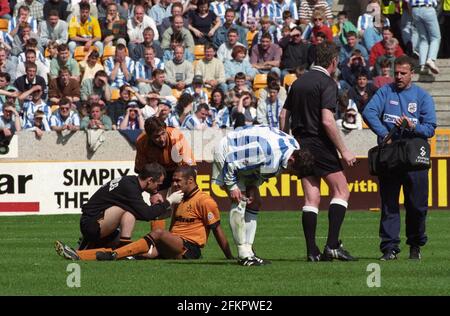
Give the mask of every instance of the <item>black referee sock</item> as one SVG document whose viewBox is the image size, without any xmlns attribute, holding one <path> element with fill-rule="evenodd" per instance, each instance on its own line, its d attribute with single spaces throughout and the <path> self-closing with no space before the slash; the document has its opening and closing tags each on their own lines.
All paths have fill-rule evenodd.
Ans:
<svg viewBox="0 0 450 316">
<path fill-rule="evenodd" d="M 339 199 L 333 199 L 330 204 L 328 213 L 329 225 L 328 233 L 327 244 L 331 249 L 335 249 L 339 247 L 339 239 L 340 229 L 344 219 L 347 208 L 347 202 L 343 200 Z"/>
<path fill-rule="evenodd" d="M 302 223 L 307 249 L 307 254 L 310 255 L 316 256 L 320 254 L 320 251 L 316 244 L 315 236 L 316 232 L 317 220 L 317 212 L 305 210 L 305 206 L 302 213 Z"/>
</svg>

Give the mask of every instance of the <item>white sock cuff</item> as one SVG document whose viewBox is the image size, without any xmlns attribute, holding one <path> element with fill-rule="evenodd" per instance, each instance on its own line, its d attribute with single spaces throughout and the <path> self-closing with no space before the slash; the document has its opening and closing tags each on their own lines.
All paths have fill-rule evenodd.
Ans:
<svg viewBox="0 0 450 316">
<path fill-rule="evenodd" d="M 317 214 L 318 214 L 319 210 L 317 207 L 309 206 L 305 206 L 307 205 L 303 206 L 302 211 L 305 212 L 311 212 Z"/>
<path fill-rule="evenodd" d="M 345 207 L 346 209 L 348 206 L 348 202 L 342 199 L 337 198 L 333 198 L 330 203 L 330 205 L 333 204 L 337 204 Z"/>
</svg>

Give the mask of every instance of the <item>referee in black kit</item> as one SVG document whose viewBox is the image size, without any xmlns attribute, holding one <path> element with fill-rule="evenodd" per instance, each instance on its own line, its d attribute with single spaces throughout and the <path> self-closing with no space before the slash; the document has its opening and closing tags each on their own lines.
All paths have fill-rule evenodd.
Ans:
<svg viewBox="0 0 450 316">
<path fill-rule="evenodd" d="M 305 204 L 302 209 L 302 222 L 307 248 L 307 261 L 330 261 L 334 259 L 349 261 L 357 260 L 344 249 L 339 237 L 340 228 L 343 222 L 348 204 L 349 194 L 347 181 L 337 151 L 341 154 L 342 158 L 348 166 L 353 166 L 356 161 L 355 156 L 345 145 L 336 126 L 334 114 L 337 103 L 337 86 L 332 77 L 337 68 L 339 51 L 335 43 L 322 43 L 317 46 L 317 53 L 315 63 L 310 70 L 293 83 L 290 90 L 281 115 L 280 121 L 282 130 L 289 133 L 289 126 L 303 150 L 310 153 L 314 159 L 314 165 L 310 174 L 303 175 L 301 180 L 305 196 Z M 316 244 L 315 237 L 318 211 L 320 200 L 320 181 L 322 177 L 330 188 L 332 197 L 329 207 L 328 217 L 329 221 L 328 238 L 322 254 Z"/>
</svg>

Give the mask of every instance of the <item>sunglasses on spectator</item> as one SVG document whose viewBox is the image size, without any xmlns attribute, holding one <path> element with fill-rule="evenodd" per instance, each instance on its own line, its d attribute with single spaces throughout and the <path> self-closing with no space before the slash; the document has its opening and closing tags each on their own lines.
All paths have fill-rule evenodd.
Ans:
<svg viewBox="0 0 450 316">
<path fill-rule="evenodd" d="M 71 108 L 67 107 L 60 107 L 60 110 L 68 110 Z"/>
<path fill-rule="evenodd" d="M 314 18 L 313 21 L 321 21 L 324 19 L 320 18 Z"/>
<path fill-rule="evenodd" d="M 299 34 L 294 34 L 290 36 L 296 38 L 302 36 Z"/>
</svg>

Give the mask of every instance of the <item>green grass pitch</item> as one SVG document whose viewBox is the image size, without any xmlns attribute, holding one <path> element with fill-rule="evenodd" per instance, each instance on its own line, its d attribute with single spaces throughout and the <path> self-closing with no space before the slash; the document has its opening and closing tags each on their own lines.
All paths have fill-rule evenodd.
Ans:
<svg viewBox="0 0 450 316">
<path fill-rule="evenodd" d="M 348 212 L 343 226 L 342 237 L 345 247 L 361 260 L 357 262 L 333 262 L 309 263 L 305 261 L 305 245 L 298 212 L 262 212 L 259 216 L 255 247 L 259 256 L 273 260 L 271 265 L 259 267 L 240 267 L 233 261 L 225 260 L 212 234 L 200 260 L 193 261 L 159 260 L 107 262 L 79 262 L 81 270 L 80 288 L 69 288 L 65 282 L 69 274 L 66 270 L 70 262 L 56 255 L 53 245 L 56 238 L 75 247 L 79 236 L 78 215 L 8 217 L 0 217 L 0 228 L 1 252 L 0 295 L 216 295 L 256 295 L 269 296 L 286 295 L 290 296 L 305 295 L 450 295 L 449 235 L 450 225 L 450 212 L 429 211 L 427 226 L 429 242 L 423 249 L 423 258 L 421 262 L 408 260 L 408 248 L 404 243 L 404 230 L 402 230 L 402 253 L 396 262 L 379 262 L 378 231 L 379 213 L 361 212 Z M 367 279 L 370 273 L 365 270 L 370 263 L 379 263 L 381 268 L 381 287 L 367 287 Z M 325 244 L 327 227 L 327 212 L 321 212 L 319 216 L 318 241 L 320 248 Z M 222 222 L 234 253 L 236 252 L 228 225 L 228 214 L 224 212 Z M 137 223 L 134 239 L 144 235 L 149 227 L 147 223 Z"/>
</svg>

